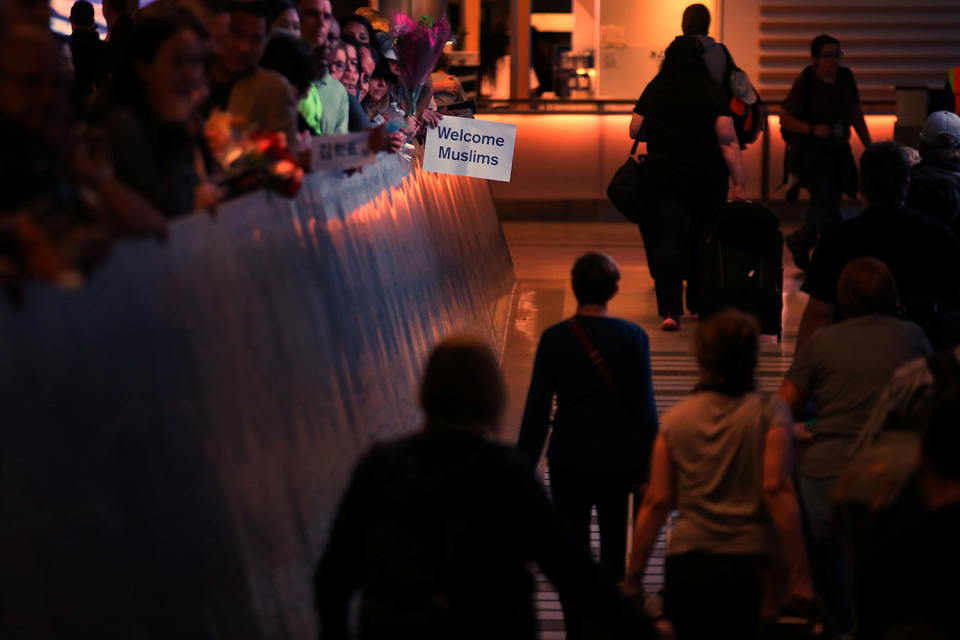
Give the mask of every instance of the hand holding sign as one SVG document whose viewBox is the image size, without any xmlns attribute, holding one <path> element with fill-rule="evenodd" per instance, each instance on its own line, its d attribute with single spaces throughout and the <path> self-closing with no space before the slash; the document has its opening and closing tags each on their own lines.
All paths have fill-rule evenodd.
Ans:
<svg viewBox="0 0 960 640">
<path fill-rule="evenodd" d="M 479 120 L 446 116 L 436 127 L 428 131 L 424 153 L 423 170 L 510 182 L 516 131 L 516 125 L 490 122 Z"/>
</svg>

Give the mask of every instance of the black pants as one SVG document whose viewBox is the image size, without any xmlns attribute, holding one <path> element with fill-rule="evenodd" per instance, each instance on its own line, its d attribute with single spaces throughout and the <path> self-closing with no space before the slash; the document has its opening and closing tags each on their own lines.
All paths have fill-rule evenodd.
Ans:
<svg viewBox="0 0 960 640">
<path fill-rule="evenodd" d="M 583 542 L 589 549 L 591 508 L 596 506 L 600 531 L 601 566 L 617 581 L 623 579 L 625 568 L 628 494 L 640 478 L 640 474 L 636 472 L 621 474 L 603 474 L 577 470 L 550 462 L 549 467 L 551 492 L 553 501 L 559 509 L 566 513 L 581 533 Z M 583 637 L 581 612 L 567 602 L 562 601 L 568 640 Z"/>
<path fill-rule="evenodd" d="M 761 582 L 762 557 L 758 556 L 702 553 L 694 552 L 667 556 L 665 570 L 664 604 L 666 617 L 674 624 L 677 640 L 701 640 L 720 637 L 743 639 L 757 638 L 760 628 L 762 587 Z"/>
<path fill-rule="evenodd" d="M 683 280 L 687 280 L 687 308 L 696 313 L 696 279 L 697 253 L 703 228 L 715 219 L 717 211 L 726 198 L 726 184 L 718 185 L 708 184 L 698 185 L 693 182 L 688 190 L 680 191 L 649 184 L 646 191 L 646 201 L 649 212 L 649 229 L 644 235 L 650 270 L 655 280 L 655 288 L 659 315 L 664 318 L 669 314 L 680 316 L 683 312 Z"/>
</svg>

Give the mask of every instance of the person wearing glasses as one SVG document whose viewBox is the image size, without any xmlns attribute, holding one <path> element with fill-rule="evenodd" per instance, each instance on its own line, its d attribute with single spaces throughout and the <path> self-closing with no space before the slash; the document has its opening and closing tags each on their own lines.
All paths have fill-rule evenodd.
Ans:
<svg viewBox="0 0 960 640">
<path fill-rule="evenodd" d="M 346 69 L 347 61 L 346 47 L 342 43 L 337 47 L 333 62 L 330 65 L 329 71 L 331 76 L 340 82 Z"/>
<path fill-rule="evenodd" d="M 840 205 L 844 192 L 854 198 L 857 191 L 857 168 L 849 144 L 851 125 L 865 146 L 870 146 L 871 140 L 861 108 L 858 88 L 852 70 L 841 65 L 843 54 L 839 40 L 823 33 L 812 40 L 811 47 L 812 65 L 807 67 L 794 82 L 789 94 L 782 104 L 781 127 L 788 142 L 788 158 L 791 173 L 799 175 L 801 184 L 810 192 L 810 207 L 802 228 L 786 237 L 786 243 L 798 268 L 806 270 L 809 265 L 809 254 L 818 237 L 838 226 L 842 220 Z"/>
</svg>

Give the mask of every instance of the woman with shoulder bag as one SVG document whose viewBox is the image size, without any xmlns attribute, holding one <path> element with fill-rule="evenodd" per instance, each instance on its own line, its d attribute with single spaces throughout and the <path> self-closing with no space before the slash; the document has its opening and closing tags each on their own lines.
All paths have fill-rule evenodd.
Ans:
<svg viewBox="0 0 960 640">
<path fill-rule="evenodd" d="M 677 331 L 683 310 L 683 280 L 687 280 L 687 309 L 696 312 L 696 287 L 690 266 L 696 264 L 696 248 L 701 229 L 714 218 L 719 207 L 727 198 L 730 179 L 733 185 L 728 194 L 732 200 L 745 200 L 745 176 L 741 152 L 727 93 L 710 75 L 702 56 L 702 46 L 696 37 L 680 36 L 667 48 L 661 70 L 645 89 L 636 105 L 630 127 L 631 137 L 637 138 L 645 128 L 647 153 L 644 169 L 644 202 L 652 230 L 648 256 L 654 274 L 658 311 L 663 320 L 661 328 L 666 331 Z"/>
</svg>

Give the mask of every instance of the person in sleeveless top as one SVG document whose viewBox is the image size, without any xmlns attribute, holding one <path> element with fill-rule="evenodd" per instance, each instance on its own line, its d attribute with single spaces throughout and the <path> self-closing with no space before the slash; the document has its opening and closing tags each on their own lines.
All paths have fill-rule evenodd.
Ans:
<svg viewBox="0 0 960 640">
<path fill-rule="evenodd" d="M 667 516 L 674 508 L 680 512 L 667 549 L 664 594 L 665 615 L 674 626 L 678 640 L 718 637 L 756 638 L 760 630 L 762 597 L 761 572 L 772 548 L 769 532 L 775 530 L 787 579 L 786 604 L 796 607 L 809 605 L 813 597 L 791 469 L 792 449 L 792 417 L 784 401 L 755 392 L 754 377 L 758 349 L 756 320 L 738 310 L 725 310 L 700 323 L 695 334 L 701 381 L 693 394 L 666 413 L 654 447 L 650 484 L 638 515 L 634 544 L 623 589 L 629 594 L 640 591 L 643 572 Z"/>
</svg>

